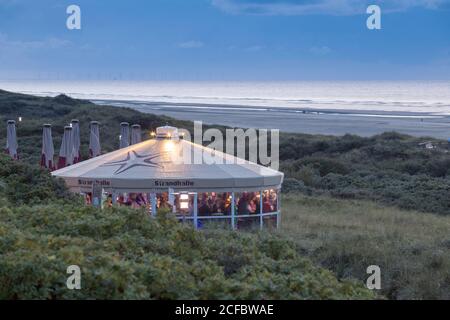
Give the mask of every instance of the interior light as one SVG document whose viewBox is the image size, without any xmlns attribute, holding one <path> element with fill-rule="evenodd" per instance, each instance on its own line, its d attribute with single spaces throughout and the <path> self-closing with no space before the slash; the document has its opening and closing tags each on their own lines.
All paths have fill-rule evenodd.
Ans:
<svg viewBox="0 0 450 320">
<path fill-rule="evenodd" d="M 188 194 L 181 194 L 180 196 L 180 200 L 188 200 L 189 197 Z"/>
</svg>

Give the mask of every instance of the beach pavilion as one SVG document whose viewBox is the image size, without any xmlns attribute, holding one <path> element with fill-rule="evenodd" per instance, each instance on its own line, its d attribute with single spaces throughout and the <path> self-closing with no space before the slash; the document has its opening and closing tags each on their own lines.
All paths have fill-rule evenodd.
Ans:
<svg viewBox="0 0 450 320">
<path fill-rule="evenodd" d="M 52 172 L 53 176 L 63 178 L 70 191 L 85 195 L 88 203 L 100 206 L 118 206 L 145 207 L 153 217 L 161 207 L 174 214 L 181 220 L 193 222 L 196 228 L 212 221 L 224 223 L 234 229 L 247 226 L 272 227 L 278 226 L 280 222 L 280 193 L 283 177 L 281 172 L 210 149 L 183 139 L 176 128 L 167 126 L 156 129 L 156 137 Z"/>
</svg>

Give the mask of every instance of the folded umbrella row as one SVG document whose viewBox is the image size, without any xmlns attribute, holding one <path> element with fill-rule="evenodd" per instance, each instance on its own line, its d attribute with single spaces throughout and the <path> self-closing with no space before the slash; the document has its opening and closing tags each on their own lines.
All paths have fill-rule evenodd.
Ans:
<svg viewBox="0 0 450 320">
<path fill-rule="evenodd" d="M 52 128 L 51 124 L 43 124 L 43 132 L 41 158 L 40 162 L 41 166 L 52 170 L 74 164 L 81 161 L 80 144 L 80 136 L 79 121 L 75 119 L 71 121 L 70 125 L 65 127 L 63 136 L 57 165 L 54 164 L 54 155 L 55 157 L 54 145 L 52 135 Z M 18 146 L 16 130 L 16 124 L 14 120 L 9 120 L 7 123 L 7 131 L 6 152 L 12 159 L 18 159 Z M 93 120 L 90 124 L 90 134 L 89 153 L 91 158 L 101 155 L 99 131 L 99 122 Z"/>
<path fill-rule="evenodd" d="M 52 133 L 52 128 L 51 124 L 44 124 L 43 129 L 41 160 L 41 166 L 53 170 L 58 169 L 80 162 L 81 160 L 80 145 L 81 147 L 79 120 L 73 119 L 69 126 L 64 127 L 64 131 L 57 165 L 56 167 L 54 163 L 54 158 L 55 154 Z M 131 136 L 130 133 L 130 125 L 126 122 L 121 123 L 120 148 L 124 148 L 137 143 L 141 142 L 141 126 L 136 124 L 131 127 Z M 13 120 L 8 120 L 7 125 L 7 131 L 6 152 L 12 159 L 19 159 L 18 152 L 18 146 L 16 130 L 16 122 Z M 99 125 L 99 121 L 90 121 L 89 157 L 92 158 L 99 156 L 101 152 Z"/>
<path fill-rule="evenodd" d="M 120 137 L 119 135 L 120 143 L 120 148 L 125 148 L 131 145 L 133 145 L 141 142 L 142 135 L 141 130 L 141 126 L 137 124 L 132 125 L 131 128 L 131 136 L 130 133 L 130 127 L 129 123 L 123 121 L 120 125 Z"/>
<path fill-rule="evenodd" d="M 69 126 L 64 127 L 64 131 L 59 154 L 57 166 L 53 165 L 54 153 L 54 147 L 52 135 L 52 128 L 50 124 L 45 124 L 43 130 L 42 150 L 41 157 L 41 166 L 52 170 L 61 168 L 80 162 L 81 160 L 80 146 L 81 146 L 79 121 L 75 119 L 71 121 Z M 101 155 L 99 129 L 99 122 L 93 120 L 90 124 L 90 131 L 89 154 L 91 158 Z"/>
</svg>

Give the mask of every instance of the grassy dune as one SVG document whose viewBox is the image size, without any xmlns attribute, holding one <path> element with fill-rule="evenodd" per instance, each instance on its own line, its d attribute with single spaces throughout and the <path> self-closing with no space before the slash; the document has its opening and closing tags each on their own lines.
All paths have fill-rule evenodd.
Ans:
<svg viewBox="0 0 450 320">
<path fill-rule="evenodd" d="M 380 206 L 372 202 L 341 200 L 324 197 L 309 197 L 296 194 L 284 196 L 282 223 L 282 233 L 295 241 L 302 253 L 307 255 L 314 261 L 335 272 L 339 278 L 356 277 L 360 279 L 367 279 L 366 268 L 370 265 L 380 265 L 382 280 L 382 294 L 391 299 L 450 299 L 450 217 L 403 210 Z"/>
</svg>

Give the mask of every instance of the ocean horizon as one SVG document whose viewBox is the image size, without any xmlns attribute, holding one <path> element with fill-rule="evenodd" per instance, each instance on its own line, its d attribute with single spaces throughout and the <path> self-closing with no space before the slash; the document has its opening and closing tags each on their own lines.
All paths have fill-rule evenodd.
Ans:
<svg viewBox="0 0 450 320">
<path fill-rule="evenodd" d="M 13 80 L 9 81 L 0 80 L 0 89 L 15 92 L 41 96 L 55 96 L 63 93 L 74 98 L 102 101 L 157 103 L 173 104 L 175 108 L 180 104 L 197 104 L 213 108 L 219 106 L 229 106 L 260 107 L 327 110 L 352 110 L 390 113 L 401 112 L 421 113 L 437 115 L 450 115 L 450 81 L 284 81 L 270 82 L 266 81 L 256 82 L 210 81 L 101 81 L 87 80 L 83 81 L 67 80 Z"/>
</svg>

